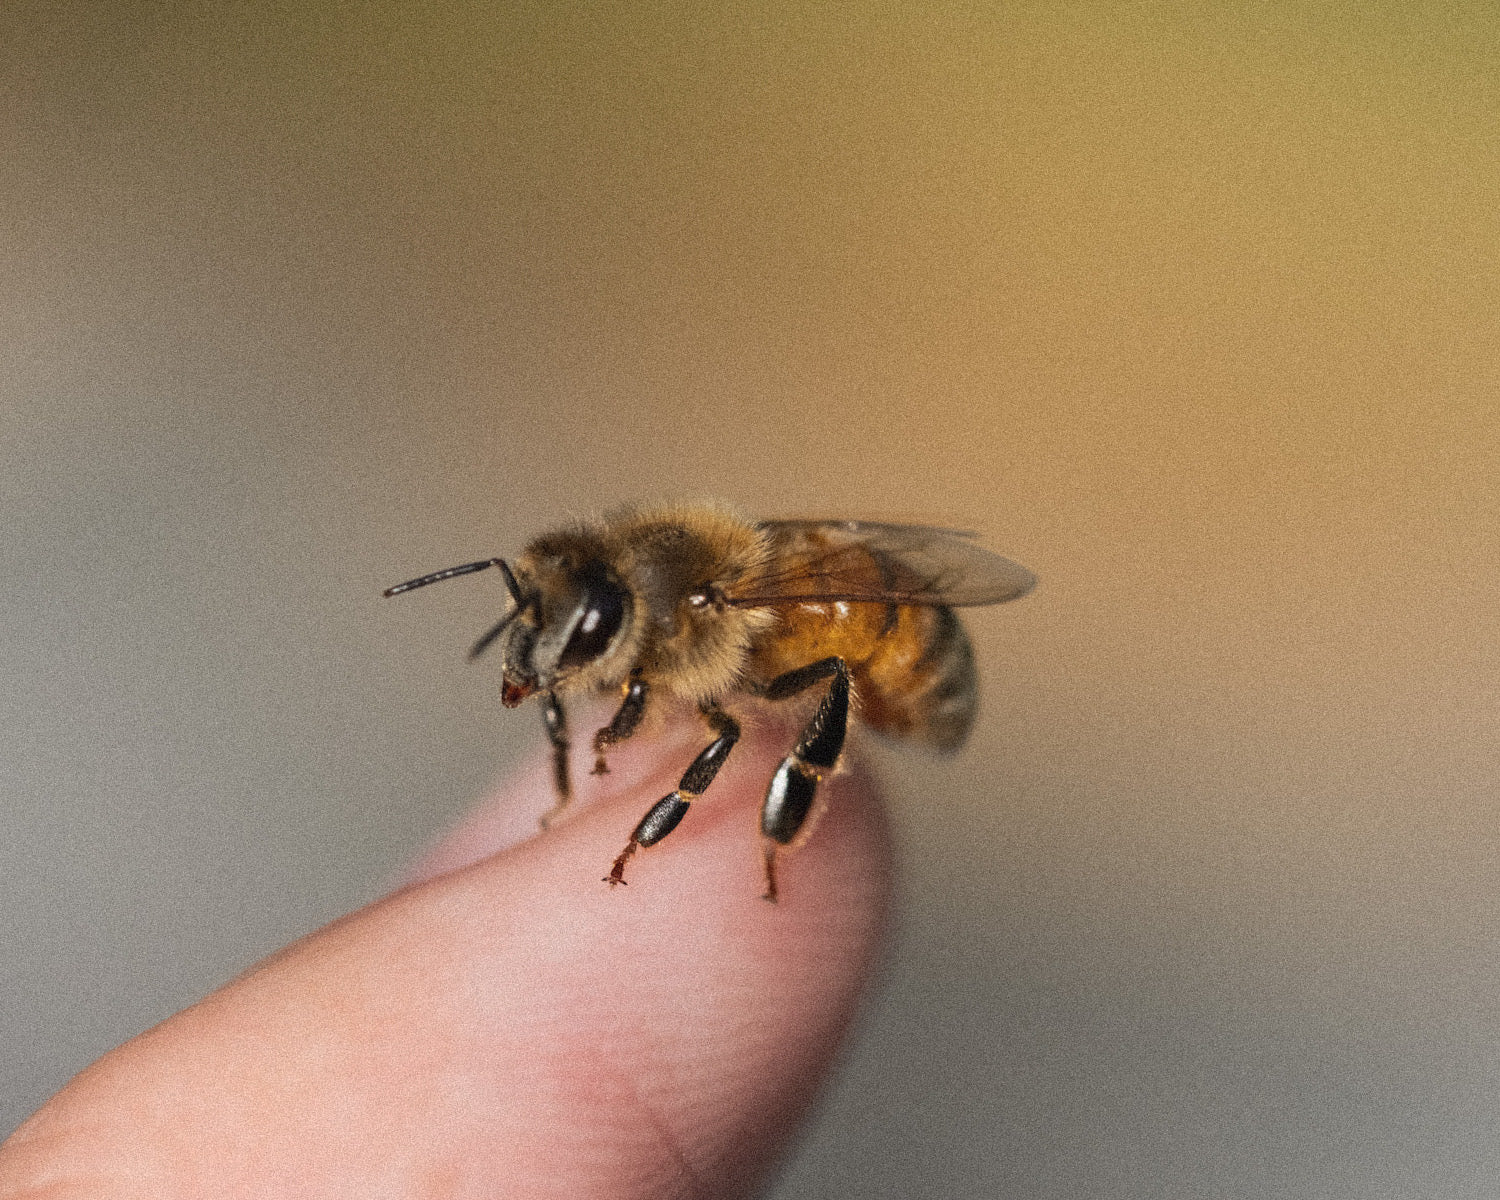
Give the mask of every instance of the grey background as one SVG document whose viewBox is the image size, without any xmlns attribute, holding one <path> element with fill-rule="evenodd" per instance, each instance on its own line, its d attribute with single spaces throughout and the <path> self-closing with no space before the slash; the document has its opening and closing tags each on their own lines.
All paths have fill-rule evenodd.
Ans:
<svg viewBox="0 0 1500 1200">
<path fill-rule="evenodd" d="M 1415 16 L 1403 6 L 855 10 L 627 7 L 18 5 L 1 15 L 4 288 L 0 288 L 0 912 L 0 1125 L 9 1128 L 90 1059 L 303 932 L 363 902 L 539 738 L 534 714 L 508 714 L 460 650 L 494 613 L 495 591 L 477 582 L 387 607 L 378 589 L 415 572 L 502 551 L 564 517 L 635 498 L 719 495 L 754 513 L 859 515 L 969 525 L 1043 577 L 1024 604 L 972 615 L 987 704 L 972 747 L 952 762 L 879 751 L 901 844 L 903 901 L 885 984 L 777 1197 L 1465 1197 L 1495 1194 L 1500 864 L 1497 802 L 1497 155 L 1495 15 L 1484 5 Z"/>
</svg>

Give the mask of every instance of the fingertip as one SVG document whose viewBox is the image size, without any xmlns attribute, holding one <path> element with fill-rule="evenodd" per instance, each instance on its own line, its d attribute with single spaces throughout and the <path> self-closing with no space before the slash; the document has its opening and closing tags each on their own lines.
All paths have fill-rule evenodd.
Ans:
<svg viewBox="0 0 1500 1200">
<path fill-rule="evenodd" d="M 555 830 L 470 866 L 454 886 L 504 887 L 506 907 L 530 912 L 529 948 L 558 994 L 571 997 L 564 1048 L 551 1060 L 557 1078 L 576 1079 L 579 1062 L 589 1064 L 579 1109 L 595 1109 L 584 1129 L 611 1129 L 639 1170 L 665 1169 L 679 1159 L 692 1167 L 671 1189 L 639 1195 L 675 1194 L 689 1177 L 700 1182 L 689 1194 L 731 1195 L 764 1173 L 818 1091 L 858 1005 L 882 943 L 892 876 L 888 828 L 873 780 L 855 757 L 848 770 L 823 782 L 821 822 L 804 845 L 781 856 L 779 902 L 765 902 L 758 811 L 769 779 L 795 736 L 779 724 L 749 727 L 731 762 L 668 838 L 630 858 L 624 887 L 607 886 L 608 868 L 647 809 L 671 789 L 704 740 L 701 728 L 692 723 L 676 746 L 649 751 L 650 764 L 629 787 L 605 788 Z M 595 1091 L 600 1072 L 618 1082 L 618 1090 Z"/>
</svg>

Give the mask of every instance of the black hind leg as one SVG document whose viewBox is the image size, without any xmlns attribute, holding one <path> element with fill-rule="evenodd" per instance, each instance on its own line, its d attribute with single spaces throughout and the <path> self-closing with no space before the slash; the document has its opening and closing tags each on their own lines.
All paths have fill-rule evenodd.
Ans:
<svg viewBox="0 0 1500 1200">
<path fill-rule="evenodd" d="M 778 700 L 801 691 L 824 678 L 832 677 L 829 687 L 791 754 L 782 761 L 771 781 L 761 812 L 766 891 L 763 898 L 773 902 L 777 901 L 776 856 L 779 849 L 797 844 L 811 832 L 818 783 L 836 766 L 843 747 L 848 724 L 850 683 L 847 665 L 840 657 L 830 657 L 778 677 L 766 688 L 767 697 Z"/>
</svg>

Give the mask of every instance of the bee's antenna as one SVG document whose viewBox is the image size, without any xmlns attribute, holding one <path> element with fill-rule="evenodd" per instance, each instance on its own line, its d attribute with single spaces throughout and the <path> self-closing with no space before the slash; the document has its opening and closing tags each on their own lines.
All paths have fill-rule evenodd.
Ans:
<svg viewBox="0 0 1500 1200">
<path fill-rule="evenodd" d="M 524 610 L 524 606 L 518 604 L 494 625 L 483 634 L 469 650 L 467 657 L 470 661 L 474 660 L 488 648 L 503 632 L 516 617 Z"/>
<path fill-rule="evenodd" d="M 512 598 L 518 606 L 522 604 L 522 596 L 516 579 L 509 565 L 502 558 L 492 558 L 449 568 L 404 582 L 387 589 L 381 594 L 385 597 L 390 597 L 451 578 L 476 572 L 493 567 L 498 567 L 503 575 L 506 586 Z"/>
<path fill-rule="evenodd" d="M 502 559 L 497 558 L 493 561 L 500 570 L 504 579 L 505 584 L 515 604 L 519 607 L 523 607 L 525 603 L 517 581 L 509 565 Z"/>
</svg>

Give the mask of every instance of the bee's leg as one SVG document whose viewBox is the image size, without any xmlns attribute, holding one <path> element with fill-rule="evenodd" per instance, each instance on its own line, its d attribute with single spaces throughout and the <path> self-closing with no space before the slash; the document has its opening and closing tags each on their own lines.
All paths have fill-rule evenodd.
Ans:
<svg viewBox="0 0 1500 1200">
<path fill-rule="evenodd" d="M 740 736 L 741 730 L 737 721 L 718 706 L 713 704 L 704 707 L 703 715 L 717 736 L 694 760 L 681 778 L 678 789 L 656 803 L 640 821 L 624 850 L 617 856 L 605 881 L 613 885 L 624 883 L 623 874 L 625 864 L 638 848 L 654 845 L 674 829 L 686 813 L 692 800 L 703 793 L 717 774 Z"/>
<path fill-rule="evenodd" d="M 837 765 L 848 726 L 850 682 L 847 664 L 839 657 L 830 657 L 779 676 L 764 690 L 768 698 L 781 699 L 798 693 L 822 678 L 832 677 L 829 687 L 791 754 L 781 762 L 768 788 L 761 815 L 766 891 L 763 898 L 773 902 L 777 901 L 776 860 L 778 849 L 799 844 L 811 831 L 817 787 L 823 776 Z"/>
<path fill-rule="evenodd" d="M 623 701 L 609 724 L 596 732 L 592 744 L 597 758 L 591 774 L 600 775 L 609 773 L 604 755 L 610 747 L 632 736 L 636 731 L 644 714 L 649 688 L 640 671 L 635 671 L 626 682 Z"/>
<path fill-rule="evenodd" d="M 553 763 L 556 803 L 540 820 L 541 825 L 544 830 L 566 807 L 571 797 L 571 790 L 569 770 L 569 743 L 565 710 L 555 693 L 548 691 L 543 698 L 543 709 L 545 729 L 553 751 Z"/>
</svg>

